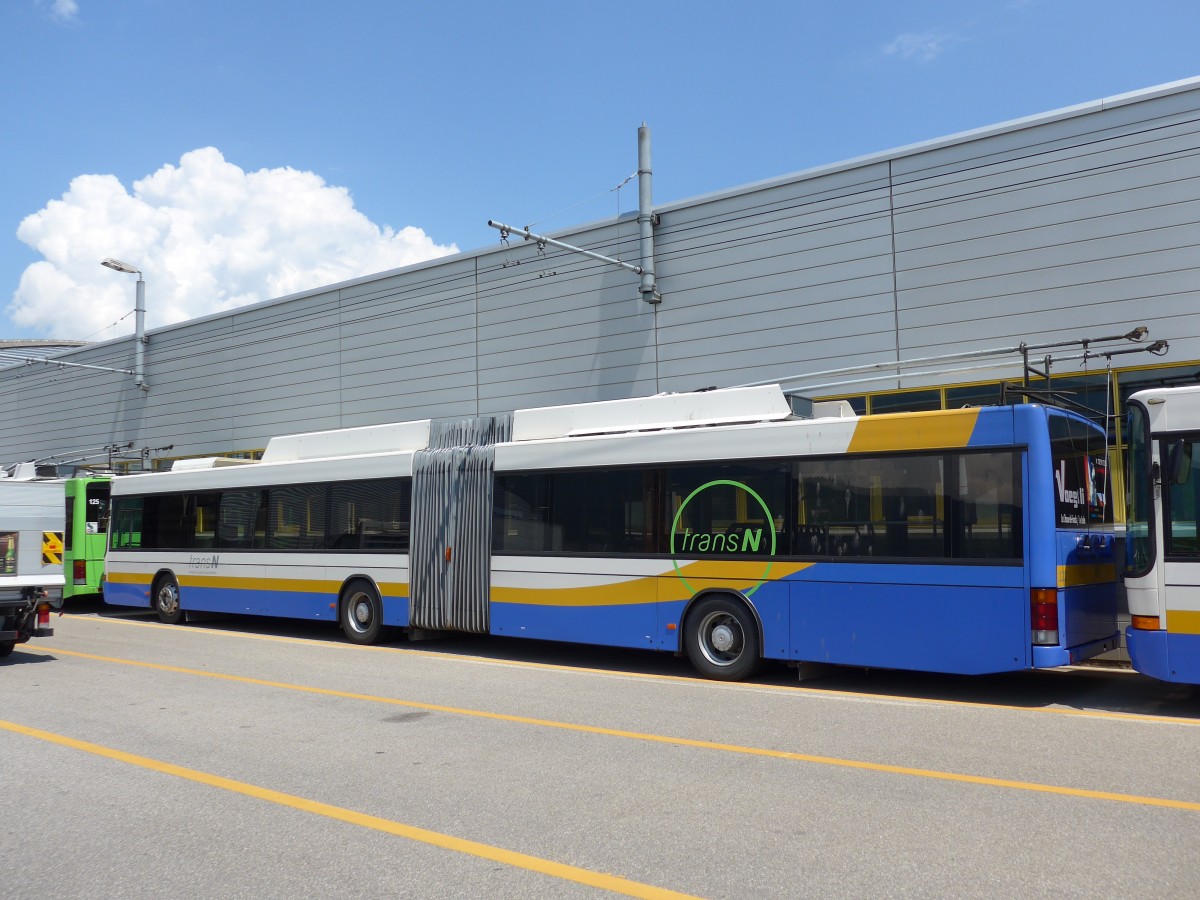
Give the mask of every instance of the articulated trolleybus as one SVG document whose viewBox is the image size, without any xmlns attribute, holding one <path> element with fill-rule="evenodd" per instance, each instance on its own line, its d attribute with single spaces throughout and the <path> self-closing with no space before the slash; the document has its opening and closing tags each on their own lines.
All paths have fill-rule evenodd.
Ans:
<svg viewBox="0 0 1200 900">
<path fill-rule="evenodd" d="M 686 653 L 700 673 L 717 679 L 744 679 L 765 659 L 961 673 L 985 673 L 1069 664 L 1117 646 L 1115 575 L 1102 430 L 1070 412 L 1034 405 L 856 417 L 845 403 L 816 404 L 816 418 L 799 418 L 777 385 L 517 411 L 510 416 L 435 425 L 429 420 L 275 438 L 259 463 L 193 462 L 187 470 L 116 478 L 104 599 L 112 604 L 153 606 L 164 621 L 179 622 L 190 610 L 336 620 L 351 641 L 370 644 L 397 627 L 416 634 L 461 631 Z"/>
<path fill-rule="evenodd" d="M 1131 619 L 1126 635 L 1131 662 L 1138 671 L 1166 681 L 1200 684 L 1200 386 L 1150 389 L 1135 393 L 1128 401 L 1129 474 L 1128 479 L 1125 583 Z"/>
</svg>

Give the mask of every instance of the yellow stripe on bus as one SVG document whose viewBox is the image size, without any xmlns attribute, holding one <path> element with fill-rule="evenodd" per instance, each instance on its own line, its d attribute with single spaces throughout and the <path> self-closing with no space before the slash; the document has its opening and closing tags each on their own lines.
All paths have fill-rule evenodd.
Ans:
<svg viewBox="0 0 1200 900">
<path fill-rule="evenodd" d="M 340 589 L 342 581 L 297 579 L 201 575 L 177 573 L 176 577 L 181 587 L 267 591 L 284 591 L 298 593 L 331 593 Z"/>
<path fill-rule="evenodd" d="M 573 607 L 619 606 L 685 600 L 704 589 L 722 588 L 731 590 L 750 591 L 764 580 L 764 575 L 773 582 L 809 567 L 814 563 L 787 563 L 739 560 L 703 560 L 684 565 L 680 570 L 687 583 L 678 577 L 673 569 L 657 575 L 598 585 L 574 586 L 549 588 L 511 587 L 492 587 L 490 594 L 492 602 L 538 606 Z"/>
<path fill-rule="evenodd" d="M 105 574 L 105 580 L 115 584 L 125 584 L 150 587 L 149 586 L 154 576 L 143 573 L 124 573 L 108 571 Z"/>
<path fill-rule="evenodd" d="M 301 593 L 337 594 L 345 580 L 288 579 L 227 576 L 214 576 L 176 573 L 176 577 L 180 587 L 207 588 L 264 591 L 281 591 Z M 120 573 L 108 572 L 105 580 L 115 584 L 125 584 L 150 587 L 154 576 L 146 573 Z M 386 596 L 408 596 L 409 583 L 392 583 L 376 582 L 380 592 Z"/>
<path fill-rule="evenodd" d="M 490 592 L 491 602 L 540 606 L 571 607 L 620 606 L 685 600 L 705 589 L 724 589 L 749 592 L 765 581 L 778 581 L 815 564 L 808 562 L 775 562 L 764 560 L 708 560 L 692 561 L 676 570 L 668 569 L 654 576 L 637 577 L 605 584 L 546 588 L 493 586 Z M 343 582 L 339 580 L 285 579 L 187 574 L 176 574 L 180 587 L 189 588 L 292 592 L 334 595 L 340 590 Z M 108 572 L 106 578 L 110 583 L 150 587 L 154 576 L 146 573 Z M 381 594 L 390 597 L 408 597 L 410 590 L 409 583 L 378 583 Z"/>
<path fill-rule="evenodd" d="M 1166 630 L 1171 633 L 1195 635 L 1200 635 L 1200 611 L 1188 610 L 1167 610 L 1166 617 Z"/>
<path fill-rule="evenodd" d="M 1065 588 L 1095 584 L 1111 583 L 1116 581 L 1116 568 L 1114 564 L 1080 564 L 1057 567 L 1057 587 Z"/>
<path fill-rule="evenodd" d="M 874 415 L 858 419 L 847 452 L 854 453 L 966 447 L 975 428 L 979 412 L 978 408 L 972 409 Z"/>
</svg>

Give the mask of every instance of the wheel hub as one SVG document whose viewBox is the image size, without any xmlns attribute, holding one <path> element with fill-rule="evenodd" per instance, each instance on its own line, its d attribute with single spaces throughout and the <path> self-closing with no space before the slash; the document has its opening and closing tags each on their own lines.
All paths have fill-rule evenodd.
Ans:
<svg viewBox="0 0 1200 900">
<path fill-rule="evenodd" d="M 719 652 L 728 652 L 733 646 L 735 642 L 735 636 L 731 628 L 724 623 L 713 628 L 711 632 L 710 639 L 713 648 Z"/>
</svg>

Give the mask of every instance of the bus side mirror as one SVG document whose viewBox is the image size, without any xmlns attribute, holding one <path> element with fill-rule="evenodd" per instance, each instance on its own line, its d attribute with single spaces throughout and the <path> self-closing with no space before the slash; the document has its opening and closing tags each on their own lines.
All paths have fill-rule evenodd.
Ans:
<svg viewBox="0 0 1200 900">
<path fill-rule="evenodd" d="M 1192 443 L 1181 439 L 1173 443 L 1169 452 L 1168 467 L 1169 483 L 1178 485 L 1186 484 L 1190 476 L 1192 465 Z"/>
</svg>

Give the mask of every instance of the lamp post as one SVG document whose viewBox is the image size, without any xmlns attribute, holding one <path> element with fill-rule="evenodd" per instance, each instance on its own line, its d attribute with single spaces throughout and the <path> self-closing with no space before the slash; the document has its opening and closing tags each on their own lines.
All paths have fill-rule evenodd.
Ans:
<svg viewBox="0 0 1200 900">
<path fill-rule="evenodd" d="M 140 270 L 129 264 L 113 258 L 107 258 L 102 261 L 101 265 L 119 272 L 137 275 L 135 309 L 135 361 L 134 366 L 135 386 L 143 390 L 147 390 L 144 375 L 144 344 L 146 343 L 144 327 L 145 307 L 145 284 Z"/>
</svg>

